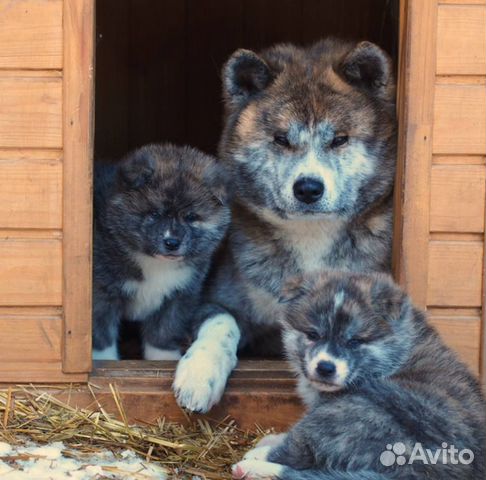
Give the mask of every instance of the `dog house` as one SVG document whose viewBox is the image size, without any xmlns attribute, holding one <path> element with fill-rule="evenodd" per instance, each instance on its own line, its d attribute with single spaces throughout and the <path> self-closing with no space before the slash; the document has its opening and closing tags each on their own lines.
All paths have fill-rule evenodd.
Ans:
<svg viewBox="0 0 486 480">
<path fill-rule="evenodd" d="M 93 155 L 115 157 L 144 142 L 162 140 L 186 143 L 214 152 L 220 127 L 219 72 L 222 60 L 236 47 L 258 48 L 282 40 L 305 43 L 330 34 L 376 41 L 398 60 L 399 154 L 396 187 L 396 222 L 394 234 L 394 274 L 420 307 L 427 308 L 430 320 L 477 374 L 486 379 L 485 292 L 486 92 L 486 0 L 477 0 L 205 0 L 97 0 L 35 0 L 0 0 L 0 382 L 76 383 L 67 394 L 63 388 L 58 393 L 81 405 L 93 401 L 85 382 L 92 381 L 105 408 L 114 408 L 109 384 L 116 384 L 129 415 L 150 420 L 163 414 L 182 419 L 169 391 L 174 364 L 136 361 L 106 362 L 91 367 L 91 319 L 92 175 Z M 231 380 L 224 402 L 211 415 L 231 414 L 244 424 L 283 426 L 294 420 L 299 411 L 291 375 L 282 362 L 266 360 L 243 361 Z"/>
</svg>

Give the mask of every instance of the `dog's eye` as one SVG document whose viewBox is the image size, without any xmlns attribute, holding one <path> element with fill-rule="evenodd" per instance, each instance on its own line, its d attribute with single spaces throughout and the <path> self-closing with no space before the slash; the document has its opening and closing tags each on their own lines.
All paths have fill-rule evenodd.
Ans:
<svg viewBox="0 0 486 480">
<path fill-rule="evenodd" d="M 155 221 L 160 219 L 162 215 L 161 216 L 161 212 L 157 211 L 153 211 L 149 213 L 149 215 L 150 219 Z"/>
<path fill-rule="evenodd" d="M 349 136 L 345 135 L 341 135 L 339 136 L 335 136 L 330 145 L 331 148 L 336 148 L 341 146 L 347 144 L 349 140 Z"/>
<path fill-rule="evenodd" d="M 200 216 L 197 214 L 193 212 L 190 212 L 186 214 L 184 218 L 185 220 L 186 221 L 190 223 L 200 220 Z"/>
<path fill-rule="evenodd" d="M 288 148 L 290 147 L 290 143 L 288 139 L 286 134 L 282 134 L 280 133 L 274 135 L 274 143 L 278 145 L 283 147 Z"/>
<path fill-rule="evenodd" d="M 351 338 L 347 343 L 347 347 L 351 349 L 355 349 L 367 342 L 367 340 L 363 338 L 359 337 L 354 337 L 356 338 Z"/>
<path fill-rule="evenodd" d="M 317 331 L 313 330 L 308 330 L 310 331 L 306 331 L 305 333 L 308 339 L 312 341 L 317 341 L 321 338 L 319 333 Z"/>
</svg>

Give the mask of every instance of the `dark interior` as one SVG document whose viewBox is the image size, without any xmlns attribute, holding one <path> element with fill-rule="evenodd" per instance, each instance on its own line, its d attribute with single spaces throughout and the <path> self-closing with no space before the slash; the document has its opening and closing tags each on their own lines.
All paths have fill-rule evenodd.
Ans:
<svg viewBox="0 0 486 480">
<path fill-rule="evenodd" d="M 398 22 L 399 0 L 98 0 L 96 16 L 96 70 L 95 159 L 115 162 L 128 151 L 147 143 L 168 141 L 178 144 L 189 144 L 209 153 L 216 153 L 222 122 L 222 110 L 220 74 L 223 63 L 233 51 L 239 48 L 258 50 L 279 42 L 289 42 L 305 45 L 327 36 L 372 41 L 384 48 L 396 61 L 398 53 Z M 138 336 L 138 324 L 123 324 L 121 351 L 123 358 L 140 358 L 138 343 L 132 340 Z"/>
<path fill-rule="evenodd" d="M 237 48 L 260 49 L 278 42 L 289 42 L 305 45 L 330 35 L 344 38 L 373 41 L 383 47 L 396 61 L 398 49 L 398 0 L 97 0 L 97 13 L 95 153 L 97 158 L 115 160 L 130 150 L 149 142 L 170 141 L 179 144 L 190 144 L 209 153 L 215 153 L 221 128 L 222 108 L 220 78 L 221 67 L 227 57 Z"/>
</svg>

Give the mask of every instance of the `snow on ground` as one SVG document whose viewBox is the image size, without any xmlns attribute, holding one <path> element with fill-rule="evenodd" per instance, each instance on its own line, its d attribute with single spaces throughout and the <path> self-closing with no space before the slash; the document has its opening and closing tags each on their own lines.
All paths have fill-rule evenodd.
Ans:
<svg viewBox="0 0 486 480">
<path fill-rule="evenodd" d="M 57 442 L 46 445 L 38 445 L 31 442 L 21 446 L 0 442 L 0 479 L 11 480 L 79 480 L 105 479 L 122 480 L 160 480 L 166 478 L 161 468 L 154 464 L 146 461 L 129 450 L 122 451 L 116 458 L 110 450 L 101 453 L 86 454 L 70 449 L 61 442 Z"/>
</svg>

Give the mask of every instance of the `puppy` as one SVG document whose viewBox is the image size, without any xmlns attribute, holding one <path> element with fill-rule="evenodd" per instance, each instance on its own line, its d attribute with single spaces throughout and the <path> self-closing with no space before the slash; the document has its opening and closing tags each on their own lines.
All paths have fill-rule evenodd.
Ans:
<svg viewBox="0 0 486 480">
<path fill-rule="evenodd" d="M 220 399 L 229 373 L 236 363 L 237 350 L 250 350 L 252 354 L 278 355 L 282 351 L 279 320 L 282 308 L 278 301 L 285 279 L 297 275 L 332 269 L 358 271 L 389 271 L 392 222 L 392 194 L 396 155 L 395 86 L 390 58 L 379 47 L 368 42 L 355 43 L 329 39 L 306 48 L 280 44 L 258 54 L 247 50 L 237 50 L 223 68 L 224 94 L 226 109 L 225 125 L 220 146 L 220 157 L 229 170 L 235 195 L 232 223 L 227 241 L 218 258 L 206 296 L 207 306 L 203 324 L 195 342 L 179 364 L 174 385 L 179 404 L 193 410 L 206 411 Z"/>
<path fill-rule="evenodd" d="M 118 359 L 117 344 L 120 321 L 124 318 L 143 322 L 144 353 L 146 359 L 179 359 L 181 346 L 187 339 L 195 310 L 199 305 L 202 286 L 207 274 L 214 253 L 224 236 L 230 221 L 225 169 L 214 158 L 189 147 L 176 147 L 168 144 L 145 146 L 129 154 L 120 164 L 113 166 L 99 166 L 96 173 L 95 190 L 93 345 L 95 359 Z"/>
<path fill-rule="evenodd" d="M 436 332 L 426 321 L 424 314 L 415 308 L 405 294 L 385 275 L 363 275 L 338 273 L 312 276 L 288 289 L 284 297 L 286 308 L 284 338 L 288 358 L 299 379 L 299 392 L 308 407 L 308 413 L 287 434 L 264 441 L 267 445 L 249 452 L 243 461 L 234 466 L 234 478 L 277 478 L 281 480 L 353 480 L 404 479 L 471 480 L 484 478 L 486 457 L 486 405 L 479 384 L 470 372 L 443 343 Z"/>
</svg>

